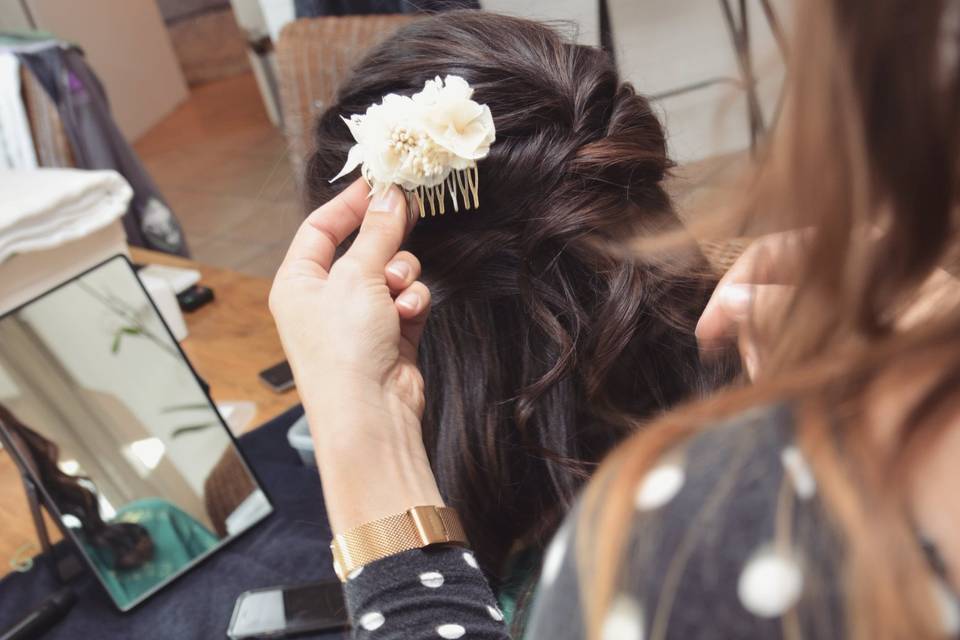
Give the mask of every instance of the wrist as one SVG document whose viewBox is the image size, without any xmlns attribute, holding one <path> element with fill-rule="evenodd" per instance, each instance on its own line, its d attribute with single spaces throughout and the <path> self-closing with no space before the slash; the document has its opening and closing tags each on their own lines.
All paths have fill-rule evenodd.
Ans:
<svg viewBox="0 0 960 640">
<path fill-rule="evenodd" d="M 323 392 L 303 397 L 303 404 L 308 417 L 319 463 L 333 465 L 343 461 L 372 456 L 383 457 L 391 455 L 416 458 L 425 457 L 419 414 L 375 385 L 350 384 L 326 387 Z"/>
<path fill-rule="evenodd" d="M 330 525 L 334 534 L 342 533 L 362 524 L 402 512 L 417 505 L 444 505 L 422 441 L 419 416 L 406 407 L 373 389 L 362 390 L 355 384 L 348 389 L 338 390 L 327 388 L 325 393 L 303 399 L 313 437 L 317 464 L 321 478 Z"/>
<path fill-rule="evenodd" d="M 431 470 L 424 457 L 423 461 L 395 455 L 383 456 L 373 454 L 354 461 L 342 458 L 334 462 L 321 463 L 320 473 L 329 524 L 334 535 L 342 534 L 364 524 L 401 513 L 415 506 L 445 506 Z"/>
</svg>

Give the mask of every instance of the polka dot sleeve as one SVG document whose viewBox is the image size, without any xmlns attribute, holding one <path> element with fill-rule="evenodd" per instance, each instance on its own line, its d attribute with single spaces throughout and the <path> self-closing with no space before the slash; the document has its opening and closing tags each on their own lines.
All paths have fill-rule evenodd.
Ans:
<svg viewBox="0 0 960 640">
<path fill-rule="evenodd" d="M 621 563 L 622 575 L 598 629 L 600 640 L 790 640 L 797 638 L 844 640 L 847 622 L 842 578 L 844 546 L 832 527 L 820 501 L 817 478 L 794 437 L 792 416 L 784 406 L 755 409 L 704 431 L 657 461 L 631 492 L 632 521 Z M 356 638 L 421 640 L 441 638 L 510 639 L 502 615 L 474 557 L 461 548 L 410 551 L 369 565 L 350 579 L 345 589 Z M 587 529 L 576 526 L 588 511 L 577 505 L 545 552 L 537 590 L 526 623 L 525 640 L 573 640 L 588 637 L 583 614 L 591 592 L 591 577 L 578 575 L 578 570 L 592 565 L 578 554 L 604 543 L 577 538 Z M 931 561 L 934 599 L 941 611 L 946 637 L 960 639 L 960 599 L 950 589 L 940 562 Z"/>
<path fill-rule="evenodd" d="M 345 592 L 354 638 L 361 640 L 427 640 L 468 638 L 482 640 L 510 640 L 508 632 L 495 598 L 472 553 L 462 548 L 449 547 L 440 549 L 412 550 L 375 562 L 352 573 L 345 585 Z"/>
</svg>

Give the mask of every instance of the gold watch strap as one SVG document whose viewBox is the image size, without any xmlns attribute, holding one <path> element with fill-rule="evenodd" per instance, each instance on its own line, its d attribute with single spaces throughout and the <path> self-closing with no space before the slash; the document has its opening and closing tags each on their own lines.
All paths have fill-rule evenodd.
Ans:
<svg viewBox="0 0 960 640">
<path fill-rule="evenodd" d="M 456 511 L 450 507 L 416 506 L 403 513 L 366 523 L 345 533 L 335 536 L 331 544 L 335 570 L 341 581 L 345 581 L 351 572 L 372 562 L 408 550 L 439 544 L 469 545 Z"/>
</svg>

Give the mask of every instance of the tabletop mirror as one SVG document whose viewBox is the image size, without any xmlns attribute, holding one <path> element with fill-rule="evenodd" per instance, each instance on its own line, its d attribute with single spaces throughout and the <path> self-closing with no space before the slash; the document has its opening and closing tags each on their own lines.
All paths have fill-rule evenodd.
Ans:
<svg viewBox="0 0 960 640">
<path fill-rule="evenodd" d="M 39 488 L 42 500 L 119 608 L 129 610 L 271 513 L 272 506 L 201 383 L 147 295 L 127 258 L 119 255 L 0 318 L 0 424 L 5 445 Z"/>
</svg>

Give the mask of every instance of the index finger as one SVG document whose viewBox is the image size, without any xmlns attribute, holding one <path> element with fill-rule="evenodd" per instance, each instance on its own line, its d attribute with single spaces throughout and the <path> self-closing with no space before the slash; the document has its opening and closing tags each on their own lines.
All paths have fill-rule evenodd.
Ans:
<svg viewBox="0 0 960 640">
<path fill-rule="evenodd" d="M 329 271 L 333 261 L 337 247 L 354 231 L 359 227 L 366 211 L 369 187 L 363 179 L 358 179 L 346 189 L 311 213 L 299 227 L 283 261 L 284 265 L 303 260 L 313 263 L 325 272 Z"/>
<path fill-rule="evenodd" d="M 758 238 L 750 244 L 720 281 L 720 285 L 737 283 L 748 284 L 794 284 L 797 266 L 804 252 L 803 239 L 809 232 L 804 229 L 772 233 Z"/>
</svg>

